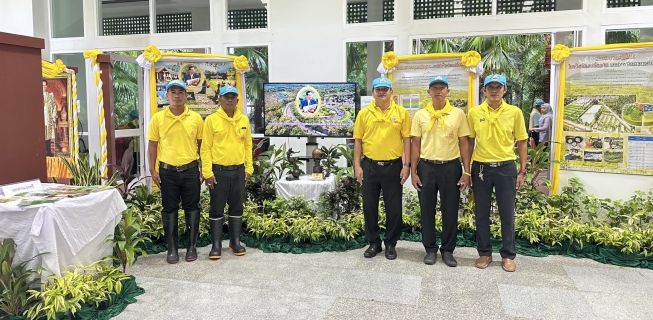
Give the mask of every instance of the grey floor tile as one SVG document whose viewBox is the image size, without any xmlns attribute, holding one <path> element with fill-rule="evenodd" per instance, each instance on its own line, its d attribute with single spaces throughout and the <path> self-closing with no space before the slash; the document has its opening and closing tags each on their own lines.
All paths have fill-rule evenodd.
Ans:
<svg viewBox="0 0 653 320">
<path fill-rule="evenodd" d="M 419 316 L 421 309 L 427 308 L 418 308 L 412 305 L 399 304 L 381 301 L 375 301 L 347 298 L 337 298 L 332 307 L 325 316 L 325 319 L 423 319 Z"/>
<path fill-rule="evenodd" d="M 574 282 L 579 291 L 602 292 L 616 294 L 624 294 L 635 293 L 650 294 L 653 290 L 653 284 L 650 278 L 641 273 L 637 269 L 621 267 L 617 268 L 598 268 L 582 267 L 564 266 L 565 269 L 569 276 Z"/>
<path fill-rule="evenodd" d="M 305 268 L 290 269 L 279 278 L 270 281 L 270 288 L 312 294 L 354 298 L 369 300 L 378 300 L 392 302 L 400 304 L 416 304 L 422 279 L 416 276 L 368 271 L 334 268 L 303 267 Z"/>
<path fill-rule="evenodd" d="M 322 319 L 333 304 L 336 298 L 330 296 L 308 295 L 300 293 L 290 292 L 281 292 L 274 290 L 261 290 L 258 294 L 253 297 L 250 303 L 234 317 L 231 319 L 290 319 L 294 320 L 305 319 Z"/>
<path fill-rule="evenodd" d="M 611 320 L 612 319 L 630 319 L 634 320 L 639 319 L 649 319 L 653 318 L 653 297 L 634 293 L 628 294 L 614 294 L 591 292 L 581 292 L 593 310 L 594 314 L 599 315 L 601 319 Z"/>
<path fill-rule="evenodd" d="M 590 306 L 581 292 L 569 290 L 546 288 L 541 288 L 522 286 L 499 284 L 498 288 L 500 293 L 501 299 L 506 315 L 514 317 L 519 317 L 535 319 L 597 319 Z"/>
</svg>

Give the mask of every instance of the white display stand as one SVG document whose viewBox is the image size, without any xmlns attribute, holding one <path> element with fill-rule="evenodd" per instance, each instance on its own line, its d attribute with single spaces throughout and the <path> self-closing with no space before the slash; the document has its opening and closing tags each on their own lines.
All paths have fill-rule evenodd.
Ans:
<svg viewBox="0 0 653 320">
<path fill-rule="evenodd" d="M 278 195 L 280 195 L 287 199 L 294 196 L 303 196 L 305 200 L 312 200 L 317 201 L 323 193 L 335 190 L 336 185 L 335 178 L 333 174 L 321 181 L 312 181 L 312 175 L 301 175 L 298 180 L 287 181 L 284 177 L 275 183 L 275 187 Z"/>
<path fill-rule="evenodd" d="M 45 268 L 42 279 L 49 274 L 55 274 L 61 277 L 62 270 L 71 265 L 81 262 L 86 265 L 97 261 L 113 253 L 112 241 L 106 241 L 107 237 L 114 233 L 114 229 L 122 217 L 122 212 L 127 208 L 117 189 L 112 189 L 74 198 L 64 199 L 55 203 L 24 207 L 20 207 L 14 202 L 0 203 L 0 241 L 7 238 L 13 238 L 16 244 L 16 253 L 14 264 L 29 260 L 38 254 L 42 254 L 29 262 L 26 267 L 30 269 Z"/>
</svg>

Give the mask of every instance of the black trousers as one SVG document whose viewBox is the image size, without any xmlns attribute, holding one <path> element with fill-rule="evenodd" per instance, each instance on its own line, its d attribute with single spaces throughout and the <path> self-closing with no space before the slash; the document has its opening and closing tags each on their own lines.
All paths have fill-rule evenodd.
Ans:
<svg viewBox="0 0 653 320">
<path fill-rule="evenodd" d="M 540 140 L 539 142 L 540 137 L 540 133 L 536 131 L 532 131 L 534 132 L 530 132 L 530 136 L 533 138 L 536 145 L 539 144 Z"/>
<path fill-rule="evenodd" d="M 200 173 L 198 167 L 192 168 L 179 172 L 175 170 L 165 169 L 160 166 L 159 171 L 161 182 L 161 188 L 162 204 L 163 208 L 162 213 L 164 219 L 173 220 L 177 220 L 180 201 L 183 210 L 187 212 L 195 210 L 199 210 L 200 194 L 201 185 L 200 180 Z"/>
<path fill-rule="evenodd" d="M 444 164 L 436 164 L 423 161 L 420 161 L 417 168 L 417 174 L 422 184 L 421 190 L 418 194 L 420 203 L 423 244 L 427 253 L 437 253 L 438 247 L 436 240 L 435 223 L 436 207 L 438 192 L 440 195 L 440 209 L 442 213 L 443 228 L 442 233 L 442 243 L 441 252 L 453 252 L 455 248 L 457 240 L 458 215 L 460 192 L 458 184 L 462 174 L 462 165 L 458 160 Z"/>
<path fill-rule="evenodd" d="M 381 166 L 365 158 L 362 162 L 363 176 L 362 193 L 366 240 L 373 244 L 380 244 L 380 228 L 378 223 L 379 215 L 378 216 L 380 194 L 383 190 L 383 196 L 386 212 L 386 223 L 385 244 L 395 245 L 401 236 L 402 226 L 402 200 L 403 188 L 401 184 L 400 174 L 403 167 L 402 162 L 398 161 L 389 165 Z"/>
<path fill-rule="evenodd" d="M 224 210 L 226 205 L 229 204 L 228 213 L 229 217 L 237 217 L 242 216 L 243 210 L 243 205 L 245 194 L 245 169 L 244 165 L 232 166 L 223 166 L 214 164 L 212 168 L 217 183 L 210 191 L 210 202 L 209 219 L 218 219 L 224 217 Z"/>
<path fill-rule="evenodd" d="M 477 229 L 476 234 L 478 244 L 477 249 L 480 256 L 491 256 L 492 253 L 490 226 L 491 195 L 494 188 L 500 216 L 503 246 L 500 252 L 502 258 L 514 259 L 516 255 L 515 248 L 514 215 L 516 199 L 516 185 L 517 171 L 515 163 L 511 161 L 503 166 L 494 167 L 477 162 L 473 163 L 471 172 L 476 209 L 476 225 Z"/>
</svg>

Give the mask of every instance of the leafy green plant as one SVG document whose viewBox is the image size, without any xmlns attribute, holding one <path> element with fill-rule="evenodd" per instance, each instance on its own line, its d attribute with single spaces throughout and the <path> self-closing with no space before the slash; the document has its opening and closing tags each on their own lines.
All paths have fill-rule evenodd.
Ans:
<svg viewBox="0 0 653 320">
<path fill-rule="evenodd" d="M 276 166 L 280 163 L 283 152 L 281 149 L 276 149 L 274 145 L 269 146 L 267 151 L 262 152 L 257 158 L 253 159 L 253 168 L 254 170 L 246 186 L 247 195 L 248 199 L 260 205 L 262 205 L 265 200 L 273 200 L 276 196 L 276 191 L 274 184 L 278 179 Z M 262 139 L 258 144 L 253 147 L 253 152 L 262 149 L 266 141 Z"/>
<path fill-rule="evenodd" d="M 70 172 L 71 172 L 73 185 L 82 186 L 107 185 L 114 185 L 119 175 L 119 171 L 115 172 L 112 176 L 107 179 L 102 177 L 100 160 L 97 155 L 94 155 L 93 164 L 90 163 L 90 155 L 85 153 L 80 153 L 77 165 L 73 163 L 69 162 L 69 160 L 61 156 L 59 157 Z"/>
<path fill-rule="evenodd" d="M 146 185 L 139 185 L 134 187 L 133 191 L 130 193 L 129 197 L 125 199 L 125 203 L 137 206 L 141 211 L 145 210 L 147 206 L 151 206 L 161 202 L 160 196 L 160 192 L 154 193 L 150 193 Z"/>
<path fill-rule="evenodd" d="M 343 176 L 334 190 L 326 193 L 321 196 L 320 201 L 321 207 L 325 209 L 334 219 L 344 215 L 360 211 L 362 203 L 361 194 L 361 188 L 358 182 L 354 177 Z"/>
<path fill-rule="evenodd" d="M 323 162 L 324 171 L 325 173 L 325 177 L 331 176 L 329 175 L 334 174 L 338 171 L 337 161 L 342 155 L 336 145 L 332 145 L 331 147 L 327 148 L 325 145 L 320 148 L 324 154 L 326 158 Z"/>
<path fill-rule="evenodd" d="M 0 310 L 10 316 L 18 316 L 23 314 L 30 306 L 33 302 L 28 295 L 28 290 L 39 284 L 39 278 L 35 276 L 40 273 L 42 268 L 35 270 L 29 269 L 25 269 L 26 265 L 34 258 L 20 263 L 12 267 L 16 251 L 16 246 L 13 239 L 9 238 L 3 240 L 0 244 Z"/>
<path fill-rule="evenodd" d="M 123 272 L 125 272 L 127 266 L 133 265 L 136 260 L 137 253 L 147 256 L 146 252 L 137 245 L 151 240 L 141 235 L 141 228 L 138 222 L 134 220 L 139 218 L 134 219 L 134 212 L 140 209 L 133 207 L 122 212 L 123 218 L 114 229 L 113 242 L 114 256 L 113 258 L 121 264 Z"/>
<path fill-rule="evenodd" d="M 347 176 L 355 178 L 354 167 L 353 168 L 354 162 L 354 150 L 346 144 L 341 144 L 336 146 L 337 151 L 347 160 L 347 167 L 341 168 L 337 171 L 336 177 L 336 181 L 341 181 L 343 176 Z"/>
<path fill-rule="evenodd" d="M 30 298 L 38 302 L 30 307 L 26 314 L 31 319 L 42 317 L 49 319 L 55 319 L 57 314 L 70 311 L 73 315 L 80 310 L 83 304 L 92 304 L 96 305 L 108 299 L 110 293 L 120 293 L 122 289 L 121 281 L 130 278 L 118 269 L 111 267 L 111 258 L 107 258 L 86 266 L 79 264 L 74 266 L 61 277 L 54 275 L 49 276 L 41 291 L 30 290 Z"/>
</svg>

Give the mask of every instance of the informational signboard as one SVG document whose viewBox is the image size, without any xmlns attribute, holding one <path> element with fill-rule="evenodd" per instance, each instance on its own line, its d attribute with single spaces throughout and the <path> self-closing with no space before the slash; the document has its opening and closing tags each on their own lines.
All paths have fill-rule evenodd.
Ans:
<svg viewBox="0 0 653 320">
<path fill-rule="evenodd" d="M 426 107 L 431 100 L 427 93 L 430 78 L 437 75 L 443 75 L 448 78 L 450 93 L 448 98 L 452 106 L 460 108 L 466 111 L 468 104 L 468 96 L 470 84 L 469 71 L 462 65 L 460 57 L 452 57 L 452 58 L 413 60 L 401 60 L 392 73 L 393 89 L 395 102 L 409 110 L 411 117 L 420 109 Z"/>
<path fill-rule="evenodd" d="M 566 64 L 563 121 L 561 164 L 561 169 L 633 174 L 653 174 L 653 47 L 643 48 L 608 50 L 596 50 L 575 52 L 566 59 Z"/>
</svg>

